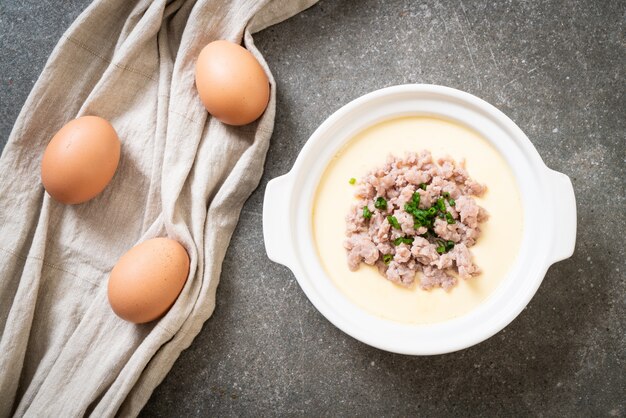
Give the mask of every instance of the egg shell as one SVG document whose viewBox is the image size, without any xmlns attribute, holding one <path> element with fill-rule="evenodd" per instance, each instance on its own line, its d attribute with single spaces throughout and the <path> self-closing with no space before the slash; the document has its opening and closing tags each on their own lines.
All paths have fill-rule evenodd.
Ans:
<svg viewBox="0 0 626 418">
<path fill-rule="evenodd" d="M 241 46 L 225 40 L 218 40 L 210 43 L 201 50 L 196 65 L 196 86 L 200 97 L 205 107 L 209 113 L 224 123 L 231 125 L 243 125 L 253 122 L 262 115 L 266 108 L 270 97 L 269 79 L 260 64 L 250 52 Z"/>
<path fill-rule="evenodd" d="M 77 204 L 90 200 L 104 190 L 113 177 L 118 166 L 121 149 L 120 141 L 114 127 L 106 120 L 96 116 L 84 116 L 68 122 L 53 137 L 46 148 L 41 163 L 41 178 L 45 189 L 52 198 L 62 203 L 69 204 Z"/>
<path fill-rule="evenodd" d="M 167 312 L 174 303 L 183 288 L 189 272 L 189 256 L 181 244 L 174 240 L 166 238 L 155 238 L 143 242 L 133 247 L 121 257 L 110 273 L 108 284 L 108 298 L 113 311 L 121 318 L 137 324 L 146 323 L 159 318 Z"/>
</svg>

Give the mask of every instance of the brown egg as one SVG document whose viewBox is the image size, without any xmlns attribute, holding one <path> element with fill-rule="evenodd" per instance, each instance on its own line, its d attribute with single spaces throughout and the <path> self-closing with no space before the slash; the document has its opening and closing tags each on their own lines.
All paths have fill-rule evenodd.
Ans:
<svg viewBox="0 0 626 418">
<path fill-rule="evenodd" d="M 209 113 L 224 123 L 231 125 L 244 125 L 252 122 L 261 116 L 268 104 L 270 90 L 268 78 L 260 64 L 251 53 L 239 45 L 225 40 L 218 40 L 210 43 L 203 48 L 197 60 L 196 67 L 196 84 L 201 100 Z"/>
<path fill-rule="evenodd" d="M 118 166 L 120 155 L 120 142 L 116 132 L 110 123 L 104 119 L 94 116 L 84 116 L 71 121 L 62 127 L 54 136 L 48 145 L 44 153 L 41 165 L 41 177 L 44 187 L 51 197 L 62 203 L 69 204 L 82 203 L 93 198 L 101 192 L 111 180 Z"/>
<path fill-rule="evenodd" d="M 187 279 L 190 261 L 187 253 L 183 246 L 174 240 L 166 238 L 154 238 L 139 244 L 132 248 L 121 257 L 111 272 L 108 283 L 108 298 L 113 311 L 121 318 L 134 323 L 144 323 L 152 321 L 164 315 L 174 303 L 181 291 Z"/>
</svg>

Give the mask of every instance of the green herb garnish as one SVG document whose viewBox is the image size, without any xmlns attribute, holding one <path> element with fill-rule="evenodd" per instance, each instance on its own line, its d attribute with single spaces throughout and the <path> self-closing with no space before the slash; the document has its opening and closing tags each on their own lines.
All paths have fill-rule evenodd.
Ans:
<svg viewBox="0 0 626 418">
<path fill-rule="evenodd" d="M 432 225 L 433 219 L 437 212 L 437 209 L 433 207 L 426 210 L 418 209 L 414 203 L 410 201 L 410 203 L 405 204 L 405 211 L 410 214 L 414 217 L 414 225 L 417 229 L 422 226 L 426 226 L 427 227 Z"/>
<path fill-rule="evenodd" d="M 443 198 L 439 198 L 436 203 L 436 207 L 440 210 L 438 211 L 445 212 L 446 210 L 446 208 L 445 203 Z"/>
<path fill-rule="evenodd" d="M 436 249 L 437 253 L 441 254 L 446 253 L 451 250 L 454 246 L 455 245 L 453 241 L 447 240 L 449 241 L 440 240 L 442 239 L 437 239 L 436 242 L 439 245 Z"/>
<path fill-rule="evenodd" d="M 368 206 L 364 206 L 363 209 L 363 217 L 366 219 L 370 219 L 372 215 L 371 211 L 369 210 Z"/>
<path fill-rule="evenodd" d="M 376 209 L 380 209 L 385 210 L 387 207 L 387 201 L 382 197 L 378 197 L 375 201 L 375 203 L 374 204 Z"/>
<path fill-rule="evenodd" d="M 414 240 L 414 238 L 410 237 L 397 237 L 393 242 L 396 246 L 400 245 L 403 243 L 408 244 L 412 244 Z"/>
<path fill-rule="evenodd" d="M 419 185 L 419 189 L 420 188 L 425 191 L 427 189 L 427 185 L 426 183 L 422 183 Z"/>
<path fill-rule="evenodd" d="M 412 196 L 411 201 L 406 203 L 405 206 L 405 211 L 407 211 L 410 215 L 418 209 L 420 201 L 420 194 L 416 192 L 414 192 Z"/>
<path fill-rule="evenodd" d="M 390 215 L 386 217 L 389 223 L 390 223 L 393 228 L 397 229 L 401 229 L 401 227 L 396 217 L 391 215 Z"/>
<path fill-rule="evenodd" d="M 393 255 L 391 254 L 384 254 L 383 257 L 383 261 L 385 264 L 389 264 L 393 258 Z"/>
<path fill-rule="evenodd" d="M 354 185 L 356 182 L 356 178 L 350 178 L 349 183 L 349 184 Z"/>
<path fill-rule="evenodd" d="M 418 207 L 420 200 L 420 194 L 415 192 L 412 197 L 411 201 L 407 202 L 404 207 L 405 211 L 413 216 L 414 220 L 414 228 L 427 227 L 432 236 L 437 237 L 432 228 L 437 217 L 446 220 L 448 224 L 454 224 L 456 222 L 451 213 L 448 212 L 446 206 L 446 199 L 450 197 L 449 192 L 443 192 L 441 195 L 445 197 L 438 198 L 434 205 L 426 209 L 419 209 Z M 444 245 L 439 248 L 440 253 L 446 252 L 446 246 Z M 455 201 L 449 198 L 448 202 L 451 206 L 455 206 Z M 425 185 L 423 182 L 420 186 Z"/>
</svg>

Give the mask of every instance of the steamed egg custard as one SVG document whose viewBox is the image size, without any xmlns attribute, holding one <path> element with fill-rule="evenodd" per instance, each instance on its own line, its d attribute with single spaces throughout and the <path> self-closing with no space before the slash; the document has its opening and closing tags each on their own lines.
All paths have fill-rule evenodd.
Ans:
<svg viewBox="0 0 626 418">
<path fill-rule="evenodd" d="M 522 240 L 523 216 L 519 192 L 512 172 L 503 158 L 489 142 L 473 130 L 451 121 L 432 117 L 411 116 L 388 120 L 363 130 L 352 138 L 337 152 L 323 172 L 315 194 L 312 213 L 312 231 L 319 261 L 334 284 L 350 301 L 371 314 L 401 323 L 424 324 L 445 321 L 462 315 L 472 310 L 491 295 L 505 277 L 515 261 Z M 415 153 L 425 149 L 432 154 L 433 160 L 446 159 L 465 162 L 464 167 L 473 180 L 485 186 L 485 192 L 474 197 L 478 205 L 488 213 L 488 219 L 480 224 L 480 234 L 471 248 L 472 262 L 480 268 L 480 273 L 466 279 L 459 278 L 454 286 L 446 289 L 437 287 L 426 290 L 419 285 L 422 272 L 418 272 L 414 283 L 403 286 L 386 279 L 375 266 L 362 263 L 354 272 L 349 268 L 346 255 L 346 217 L 357 200 L 357 185 L 355 179 L 361 179 L 374 168 L 383 166 L 390 156 L 401 158 L 408 153 Z"/>
</svg>

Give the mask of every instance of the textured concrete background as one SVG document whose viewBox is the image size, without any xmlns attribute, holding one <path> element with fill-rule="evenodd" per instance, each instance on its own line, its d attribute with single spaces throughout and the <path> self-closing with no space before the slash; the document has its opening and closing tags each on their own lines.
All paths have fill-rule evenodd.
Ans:
<svg viewBox="0 0 626 418">
<path fill-rule="evenodd" d="M 309 10 L 256 36 L 256 42 L 268 61 L 279 86 L 276 127 L 260 187 L 247 202 L 224 264 L 215 313 L 151 398 L 142 416 L 323 415 L 509 415 L 594 416 L 626 415 L 626 298 L 624 234 L 626 230 L 624 210 L 626 151 L 626 3 L 616 1 L 484 2 L 458 1 L 323 1 Z M 262 242 L 261 209 L 266 181 L 288 171 L 309 135 L 329 114 L 353 98 L 382 87 L 411 82 L 443 84 L 473 93 L 500 108 L 526 132 L 548 165 L 571 176 L 578 201 L 578 239 L 575 256 L 552 267 L 528 308 L 505 330 L 480 345 L 454 354 L 417 358 L 390 354 L 361 344 L 336 329 L 312 307 L 288 270 L 267 260 Z M 0 140 L 4 146 L 16 116 L 56 41 L 89 1 L 0 0 Z"/>
</svg>

